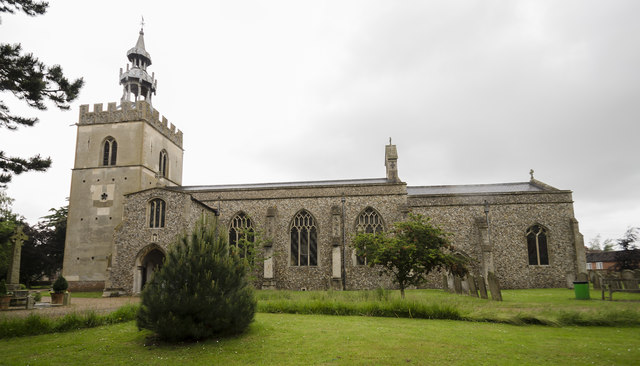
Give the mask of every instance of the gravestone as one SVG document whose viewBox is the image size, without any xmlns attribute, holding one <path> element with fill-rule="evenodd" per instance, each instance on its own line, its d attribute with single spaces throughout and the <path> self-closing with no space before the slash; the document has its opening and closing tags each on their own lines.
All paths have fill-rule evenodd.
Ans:
<svg viewBox="0 0 640 366">
<path fill-rule="evenodd" d="M 478 297 L 478 292 L 475 281 L 475 277 L 472 275 L 468 274 L 466 277 L 466 282 L 468 285 L 469 291 L 469 295 L 474 297 Z"/>
<path fill-rule="evenodd" d="M 497 301 L 502 301 L 501 291 L 500 289 L 499 282 L 497 278 L 493 272 L 488 272 L 488 276 L 487 281 L 488 281 L 489 289 L 491 293 L 492 300 Z"/>
<path fill-rule="evenodd" d="M 71 293 L 67 291 L 64 293 L 63 302 L 62 306 L 69 306 L 71 303 Z"/>
<path fill-rule="evenodd" d="M 477 281 L 480 297 L 483 299 L 488 299 L 488 296 L 486 287 L 485 280 L 483 276 L 479 276 Z"/>
<path fill-rule="evenodd" d="M 576 278 L 576 282 L 588 282 L 588 275 L 586 273 L 582 272 L 580 274 L 579 272 Z"/>
<path fill-rule="evenodd" d="M 31 310 L 29 309 L 34 309 L 35 305 L 35 300 L 33 296 L 29 295 L 26 300 L 26 309 Z"/>
<path fill-rule="evenodd" d="M 443 290 L 447 291 L 449 290 L 448 285 L 448 280 L 447 275 L 443 273 L 442 276 L 442 282 Z"/>
<path fill-rule="evenodd" d="M 463 279 L 461 276 L 461 282 L 462 294 L 467 295 L 469 295 L 469 287 L 466 275 Z"/>
<path fill-rule="evenodd" d="M 462 294 L 462 289 L 461 278 L 458 276 L 454 275 L 453 277 L 454 285 L 454 289 L 456 294 Z"/>
<path fill-rule="evenodd" d="M 451 293 L 455 293 L 454 283 L 454 279 L 452 274 L 451 273 L 447 273 L 447 287 L 449 292 Z"/>
<path fill-rule="evenodd" d="M 11 237 L 10 240 L 12 244 L 12 258 L 9 264 L 9 269 L 7 275 L 7 289 L 12 291 L 20 289 L 19 282 L 20 264 L 22 244 L 24 240 L 29 239 L 23 232 L 23 227 L 19 226 Z"/>
<path fill-rule="evenodd" d="M 600 274 L 596 273 L 592 273 L 592 282 L 594 289 L 601 289 L 601 278 Z"/>
<path fill-rule="evenodd" d="M 627 269 L 628 270 L 623 270 L 621 274 L 621 278 L 623 281 L 624 289 L 638 289 L 638 281 L 634 279 L 634 274 L 633 270 L 629 270 Z"/>
</svg>

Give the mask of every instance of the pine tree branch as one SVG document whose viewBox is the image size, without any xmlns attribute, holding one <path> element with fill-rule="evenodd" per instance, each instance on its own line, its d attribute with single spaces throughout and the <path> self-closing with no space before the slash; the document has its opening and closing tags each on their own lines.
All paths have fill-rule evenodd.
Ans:
<svg viewBox="0 0 640 366">
<path fill-rule="evenodd" d="M 45 13 L 49 4 L 46 2 L 35 2 L 32 0 L 0 0 L 0 12 L 4 12 L 8 13 L 13 14 L 17 11 L 21 11 L 30 16 L 41 15 Z"/>
</svg>

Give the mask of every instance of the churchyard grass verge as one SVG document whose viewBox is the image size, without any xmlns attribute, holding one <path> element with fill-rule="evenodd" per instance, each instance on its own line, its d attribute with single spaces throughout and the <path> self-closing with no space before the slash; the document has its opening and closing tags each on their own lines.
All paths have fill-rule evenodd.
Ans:
<svg viewBox="0 0 640 366">
<path fill-rule="evenodd" d="M 504 301 L 498 302 L 470 297 L 450 294 L 441 290 L 407 290 L 407 300 L 401 300 L 399 292 L 382 289 L 368 291 L 255 291 L 258 302 L 258 313 L 286 313 L 297 314 L 433 319 L 459 320 L 473 322 L 484 322 L 523 325 L 628 327 L 640 327 L 640 294 L 618 294 L 619 301 L 599 301 L 599 291 L 591 290 L 592 301 L 575 300 L 572 290 L 554 289 L 503 290 Z M 137 305 L 127 305 L 111 314 L 101 315 L 93 313 L 73 314 L 57 318 L 49 318 L 37 315 L 21 318 L 0 317 L 0 338 L 15 337 L 66 331 L 124 322 L 134 319 Z"/>
<path fill-rule="evenodd" d="M 640 357 L 640 340 L 637 336 L 637 328 L 517 326 L 502 324 L 439 320 L 345 316 L 274 314 L 258 313 L 246 333 L 235 337 L 215 338 L 202 342 L 186 342 L 175 344 L 158 342 L 148 330 L 139 331 L 133 322 L 122 323 L 65 333 L 0 340 L 0 347 L 3 351 L 0 362 L 12 365 L 38 364 L 65 365 L 182 365 L 282 365 L 327 364 L 370 365 L 476 364 L 559 365 L 605 364 L 628 365 L 635 364 Z"/>
<path fill-rule="evenodd" d="M 638 305 L 640 294 L 620 294 L 621 301 L 612 302 L 599 300 L 599 291 L 592 291 L 591 296 L 593 300 L 576 300 L 572 289 L 532 289 L 530 290 L 503 290 L 503 302 L 496 302 L 472 297 L 456 295 L 439 290 L 408 290 L 406 294 L 407 300 L 400 300 L 399 291 L 378 290 L 372 291 L 312 291 L 308 292 L 288 291 L 260 291 L 256 292 L 259 312 L 340 315 L 353 315 L 442 319 L 503 323 L 516 325 L 535 324 L 557 326 L 573 325 L 586 326 L 640 326 L 640 309 Z"/>
<path fill-rule="evenodd" d="M 80 329 L 131 321 L 135 319 L 138 305 L 126 305 L 111 313 L 102 315 L 94 312 L 72 313 L 59 317 L 50 317 L 39 315 L 35 313 L 23 318 L 18 317 L 14 318 L 8 317 L 0 318 L 0 339 L 4 338 L 30 336 L 42 334 L 65 332 Z"/>
<path fill-rule="evenodd" d="M 96 291 L 98 292 L 72 292 L 72 298 L 102 298 L 103 293 L 100 291 Z"/>
</svg>

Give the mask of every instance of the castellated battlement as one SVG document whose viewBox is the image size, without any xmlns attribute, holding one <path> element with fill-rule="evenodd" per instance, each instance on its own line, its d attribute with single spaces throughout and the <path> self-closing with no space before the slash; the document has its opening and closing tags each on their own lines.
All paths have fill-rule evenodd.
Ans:
<svg viewBox="0 0 640 366">
<path fill-rule="evenodd" d="M 122 122 L 139 121 L 145 121 L 151 125 L 157 130 L 172 141 L 181 148 L 183 143 L 183 133 L 172 124 L 170 124 L 164 116 L 160 120 L 160 115 L 158 111 L 152 108 L 150 104 L 145 101 L 138 101 L 134 103 L 126 102 L 119 106 L 114 102 L 107 104 L 107 111 L 103 110 L 103 103 L 94 104 L 93 111 L 89 111 L 89 105 L 81 105 L 79 115 L 79 125 L 85 125 Z"/>
</svg>

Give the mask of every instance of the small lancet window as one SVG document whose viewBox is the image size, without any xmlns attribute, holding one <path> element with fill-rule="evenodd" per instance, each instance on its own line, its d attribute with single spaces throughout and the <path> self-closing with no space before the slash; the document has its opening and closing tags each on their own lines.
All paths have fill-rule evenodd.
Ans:
<svg viewBox="0 0 640 366">
<path fill-rule="evenodd" d="M 238 213 L 231 221 L 229 232 L 229 242 L 230 246 L 237 247 L 239 255 L 243 258 L 247 257 L 250 249 L 242 243 L 247 241 L 253 243 L 255 239 L 252 220 L 244 213 Z M 246 241 L 242 240 L 246 238 Z"/>
<path fill-rule="evenodd" d="M 527 230 L 526 234 L 528 250 L 528 255 L 529 265 L 548 265 L 549 263 L 547 240 L 547 232 L 545 228 L 539 225 L 533 225 Z"/>
<path fill-rule="evenodd" d="M 111 166 L 116 165 L 117 153 L 117 143 L 114 138 L 109 136 L 104 140 L 103 149 L 103 153 L 102 166 Z"/>
<path fill-rule="evenodd" d="M 167 177 L 167 154 L 166 150 L 162 150 L 159 155 L 159 168 L 158 170 L 161 177 Z"/>
<path fill-rule="evenodd" d="M 164 200 L 157 198 L 150 201 L 149 206 L 149 228 L 163 228 L 165 225 L 165 214 L 166 204 Z"/>
<path fill-rule="evenodd" d="M 290 234 L 291 244 L 291 266 L 317 266 L 317 229 L 315 224 L 315 220 L 311 214 L 304 209 L 296 214 L 291 224 Z"/>
<path fill-rule="evenodd" d="M 356 224 L 356 233 L 367 233 L 376 234 L 382 232 L 384 229 L 382 220 L 380 216 L 377 211 L 370 207 L 367 207 L 358 217 Z M 356 263 L 359 265 L 367 265 L 367 260 L 365 256 L 356 256 Z"/>
</svg>

